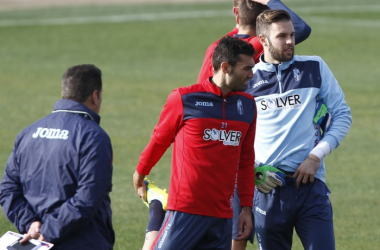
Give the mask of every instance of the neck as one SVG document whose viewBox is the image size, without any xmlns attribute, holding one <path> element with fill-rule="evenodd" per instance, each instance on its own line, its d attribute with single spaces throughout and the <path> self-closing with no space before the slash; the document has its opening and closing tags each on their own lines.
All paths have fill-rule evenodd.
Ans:
<svg viewBox="0 0 380 250">
<path fill-rule="evenodd" d="M 215 84 L 221 91 L 223 95 L 224 96 L 228 94 L 228 93 L 232 91 L 226 86 L 225 81 L 225 75 L 223 73 L 219 72 L 220 73 L 215 73 L 211 80 L 211 83 Z"/>
<path fill-rule="evenodd" d="M 264 61 L 268 63 L 275 64 L 280 64 L 281 62 L 272 58 L 269 51 L 265 51 L 264 49 Z"/>
<path fill-rule="evenodd" d="M 248 25 L 249 26 L 245 25 L 241 25 L 239 26 L 239 30 L 238 34 L 241 35 L 248 35 L 254 37 L 252 36 L 256 36 L 256 28 Z"/>
</svg>

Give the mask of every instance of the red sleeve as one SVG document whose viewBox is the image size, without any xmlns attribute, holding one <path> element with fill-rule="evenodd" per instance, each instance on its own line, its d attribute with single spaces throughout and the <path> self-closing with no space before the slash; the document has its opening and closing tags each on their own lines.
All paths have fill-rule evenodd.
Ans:
<svg viewBox="0 0 380 250">
<path fill-rule="evenodd" d="M 260 56 L 263 52 L 263 47 L 259 40 L 257 36 L 253 37 L 251 37 L 247 39 L 247 42 L 250 43 L 253 47 L 255 51 L 254 58 L 255 63 L 257 63 L 259 62 L 259 58 Z"/>
<path fill-rule="evenodd" d="M 183 112 L 183 106 L 181 96 L 177 88 L 168 97 L 165 106 L 161 112 L 158 124 L 156 125 L 152 134 L 150 142 L 148 144 L 141 154 L 138 166 L 136 168 L 137 172 L 143 175 L 148 175 L 153 167 L 159 160 L 173 141 L 177 132 L 182 124 Z"/>
<path fill-rule="evenodd" d="M 219 40 L 212 44 L 207 48 L 202 66 L 198 77 L 197 83 L 202 83 L 210 77 L 214 76 L 213 75 L 213 72 L 212 57 L 214 50 L 217 45 L 219 41 Z"/>
<path fill-rule="evenodd" d="M 252 207 L 254 190 L 255 183 L 254 180 L 254 160 L 255 158 L 254 145 L 256 129 L 257 111 L 255 109 L 255 116 L 253 121 L 250 126 L 242 146 L 241 156 L 239 164 L 238 173 L 238 179 L 237 183 L 239 192 L 240 203 L 241 207 L 245 206 Z"/>
<path fill-rule="evenodd" d="M 198 77 L 197 83 L 201 83 L 203 82 L 210 77 L 214 76 L 213 75 L 212 57 L 214 50 L 217 45 L 219 41 L 220 40 L 218 40 L 213 43 L 207 48 L 202 66 L 199 74 Z M 238 29 L 235 27 L 234 29 L 227 34 L 225 35 L 231 37 L 238 33 Z"/>
</svg>

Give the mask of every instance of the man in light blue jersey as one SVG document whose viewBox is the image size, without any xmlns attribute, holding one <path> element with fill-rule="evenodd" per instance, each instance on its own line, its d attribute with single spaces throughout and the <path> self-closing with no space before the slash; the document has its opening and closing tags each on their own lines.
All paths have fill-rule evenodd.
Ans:
<svg viewBox="0 0 380 250">
<path fill-rule="evenodd" d="M 265 51 L 254 68 L 254 78 L 250 80 L 246 91 L 255 97 L 258 113 L 255 146 L 256 160 L 266 165 L 272 166 L 286 174 L 286 185 L 275 187 L 267 193 L 256 192 L 254 200 L 254 215 L 256 235 L 259 249 L 291 249 L 294 227 L 305 249 L 321 249 L 328 250 L 335 249 L 332 206 L 329 199 L 330 191 L 325 183 L 325 167 L 324 158 L 336 148 L 349 131 L 352 121 L 350 110 L 345 101 L 343 92 L 334 76 L 324 61 L 319 56 L 294 56 L 295 38 L 295 30 L 289 14 L 283 10 L 267 10 L 258 16 L 256 31 Z M 312 122 L 318 101 L 323 101 L 332 117 L 332 122 L 327 132 L 321 137 L 319 125 Z"/>
</svg>

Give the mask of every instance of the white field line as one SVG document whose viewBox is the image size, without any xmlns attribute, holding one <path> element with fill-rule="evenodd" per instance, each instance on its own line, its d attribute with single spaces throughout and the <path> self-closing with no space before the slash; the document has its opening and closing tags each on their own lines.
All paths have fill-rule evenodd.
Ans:
<svg viewBox="0 0 380 250">
<path fill-rule="evenodd" d="M 348 26 L 346 27 L 355 26 L 373 28 L 379 28 L 380 26 L 380 20 L 357 19 L 353 19 L 335 18 L 315 17 L 308 17 L 307 19 L 307 23 L 312 26 L 311 23 L 325 24 L 331 26 L 329 27 L 336 25 L 336 24 L 341 25 Z"/>
<path fill-rule="evenodd" d="M 306 14 L 311 13 L 309 14 L 316 13 L 353 13 L 374 12 L 380 12 L 380 5 L 370 5 L 364 6 L 366 5 L 362 5 L 358 6 L 320 6 L 306 7 L 302 7 L 291 9 L 297 13 L 302 13 Z"/>
<path fill-rule="evenodd" d="M 181 19 L 185 19 L 208 18 L 228 16 L 232 17 L 232 13 L 230 10 L 226 11 L 216 11 L 210 10 L 208 11 L 189 11 L 177 12 L 155 13 L 144 13 L 136 14 L 116 15 L 85 17 L 48 18 L 34 19 L 8 19 L 0 20 L 0 27 L 23 26 L 58 25 L 70 25 L 97 23 L 116 23 L 142 21 L 176 20 Z M 380 5 L 373 5 L 371 6 L 336 6 L 306 7 L 294 8 L 293 10 L 301 15 L 304 14 L 316 14 L 321 12 L 324 13 L 343 13 L 380 12 Z M 380 20 L 356 19 L 339 18 L 317 17 L 305 18 L 305 21 L 330 24 L 343 24 L 356 26 L 373 27 L 380 27 Z"/>
<path fill-rule="evenodd" d="M 232 16 L 232 11 L 185 11 L 183 12 L 150 13 L 131 14 L 123 15 L 95 16 L 93 17 L 78 17 L 56 18 L 32 19 L 18 19 L 0 20 L 0 26 L 6 27 L 9 26 L 24 26 L 47 25 L 57 25 L 78 24 L 101 23 L 119 23 L 124 22 L 147 21 L 170 20 L 187 19 L 206 18 L 210 18 L 224 16 Z"/>
</svg>

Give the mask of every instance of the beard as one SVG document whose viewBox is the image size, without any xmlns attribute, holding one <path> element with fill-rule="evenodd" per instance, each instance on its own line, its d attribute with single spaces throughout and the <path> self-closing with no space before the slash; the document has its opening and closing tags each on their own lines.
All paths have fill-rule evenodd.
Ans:
<svg viewBox="0 0 380 250">
<path fill-rule="evenodd" d="M 266 39 L 268 39 L 269 47 L 269 51 L 273 59 L 274 59 L 281 62 L 288 61 L 292 60 L 294 56 L 294 49 L 291 55 L 287 55 L 283 54 L 280 50 L 274 47 L 269 38 Z M 294 48 L 294 46 L 292 47 Z"/>
</svg>

